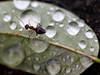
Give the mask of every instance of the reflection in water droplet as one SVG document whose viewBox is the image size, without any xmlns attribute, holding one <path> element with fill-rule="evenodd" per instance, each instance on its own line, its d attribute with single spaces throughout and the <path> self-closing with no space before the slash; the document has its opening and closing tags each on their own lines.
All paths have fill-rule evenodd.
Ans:
<svg viewBox="0 0 100 75">
<path fill-rule="evenodd" d="M 17 26 L 18 25 L 14 22 L 12 22 L 10 26 L 11 31 L 12 30 L 15 30 Z"/>
<path fill-rule="evenodd" d="M 51 59 L 53 60 L 50 60 L 48 61 L 46 66 L 47 70 L 50 74 L 51 75 L 55 75 L 60 71 L 61 67 L 58 61 Z"/>
<path fill-rule="evenodd" d="M 54 26 L 55 24 L 56 23 L 53 22 L 49 23 L 49 26 Z"/>
<path fill-rule="evenodd" d="M 90 50 L 92 52 L 94 52 L 95 48 L 94 50 L 94 47 L 91 47 Z"/>
<path fill-rule="evenodd" d="M 35 71 L 38 71 L 40 69 L 40 65 L 38 64 L 33 64 L 33 67 Z"/>
<path fill-rule="evenodd" d="M 49 44 L 47 42 L 38 40 L 31 40 L 29 45 L 32 50 L 37 53 L 42 53 L 43 52 L 48 48 Z"/>
<path fill-rule="evenodd" d="M 62 11 L 58 10 L 57 11 L 53 13 L 52 18 L 54 21 L 59 22 L 63 21 L 65 17 L 65 15 Z"/>
<path fill-rule="evenodd" d="M 21 15 L 21 19 L 24 23 L 24 24 L 28 24 L 32 26 L 36 27 L 39 22 L 40 24 L 40 17 L 38 13 L 34 11 L 30 10 L 28 10 L 24 11 Z M 22 27 L 26 26 L 24 25 L 23 24 L 21 21 L 20 21 L 19 21 Z"/>
<path fill-rule="evenodd" d="M 67 68 L 66 71 L 66 73 L 70 73 L 71 72 L 71 68 Z"/>
<path fill-rule="evenodd" d="M 28 24 L 32 26 L 36 27 L 39 22 L 40 24 L 40 17 L 38 13 L 34 11 L 30 10 L 28 10 L 24 11 L 21 15 L 21 19 L 24 23 L 25 25 L 22 25 L 24 24 L 20 21 L 19 21 L 22 27 L 24 27 L 27 23 Z"/>
<path fill-rule="evenodd" d="M 46 29 L 46 36 L 50 37 L 48 38 L 53 38 L 56 34 L 56 29 L 52 26 L 48 26 Z"/>
<path fill-rule="evenodd" d="M 65 24 L 60 24 L 59 27 L 63 27 L 64 25 Z"/>
<path fill-rule="evenodd" d="M 5 49 L 4 51 L 3 49 L 2 56 L 3 56 L 2 59 L 5 64 L 9 64 L 7 65 L 14 67 L 12 66 L 16 66 L 20 64 L 23 60 L 25 56 L 21 46 L 19 45 L 14 45 L 10 47 Z"/>
<path fill-rule="evenodd" d="M 39 3 L 38 2 L 34 2 L 34 0 L 31 4 L 31 6 L 35 8 L 39 6 Z"/>
<path fill-rule="evenodd" d="M 90 30 L 88 30 L 85 34 L 87 38 L 93 38 L 94 36 L 93 32 Z"/>
<path fill-rule="evenodd" d="M 7 22 L 11 21 L 12 18 L 11 15 L 10 15 L 6 13 L 3 15 L 3 19 L 6 23 Z"/>
<path fill-rule="evenodd" d="M 80 45 L 78 46 L 82 49 L 86 48 L 86 46 L 87 46 L 85 41 L 83 40 L 81 40 L 78 45 Z"/>
<path fill-rule="evenodd" d="M 35 57 L 33 58 L 37 61 L 39 61 L 39 57 Z"/>
<path fill-rule="evenodd" d="M 75 21 L 71 22 L 67 25 L 67 31 L 69 34 L 74 36 L 78 34 L 80 30 L 80 28 L 78 24 L 76 23 L 78 22 L 73 22 Z"/>
<path fill-rule="evenodd" d="M 30 4 L 30 0 L 13 0 L 13 2 L 16 8 L 20 10 L 23 10 L 27 9 Z"/>
</svg>

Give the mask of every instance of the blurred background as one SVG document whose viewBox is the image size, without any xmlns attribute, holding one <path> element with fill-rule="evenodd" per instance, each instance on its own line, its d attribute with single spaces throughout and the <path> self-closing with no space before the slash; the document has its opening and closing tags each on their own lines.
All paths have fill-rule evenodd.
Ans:
<svg viewBox="0 0 100 75">
<path fill-rule="evenodd" d="M 100 0 L 36 0 L 38 1 L 47 2 L 61 7 L 71 11 L 81 18 L 82 19 L 93 29 L 96 34 L 98 38 L 100 44 Z M 13 70 L 2 65 L 0 65 L 0 75 L 33 75 L 25 72 L 24 72 L 16 70 Z M 86 71 L 81 74 L 82 75 L 100 75 L 100 64 L 96 63 L 95 63 L 90 67 L 86 70 Z M 13 1 L 11 0 L 0 0 L 1 1 Z M 100 58 L 100 51 L 98 57 Z M 35 0 L 31 0 L 33 1 Z M 0 12 L 2 12 L 1 10 Z"/>
</svg>

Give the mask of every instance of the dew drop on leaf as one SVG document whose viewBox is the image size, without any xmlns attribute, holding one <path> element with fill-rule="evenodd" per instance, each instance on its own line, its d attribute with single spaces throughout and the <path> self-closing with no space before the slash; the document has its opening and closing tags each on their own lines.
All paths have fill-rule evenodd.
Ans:
<svg viewBox="0 0 100 75">
<path fill-rule="evenodd" d="M 78 46 L 82 49 L 86 48 L 86 46 L 87 46 L 85 41 L 83 40 L 81 40 L 78 45 L 80 45 Z"/>
<path fill-rule="evenodd" d="M 46 66 L 47 70 L 50 74 L 51 75 L 55 75 L 60 72 L 61 67 L 58 61 L 52 59 L 48 61 Z"/>
<path fill-rule="evenodd" d="M 51 26 L 48 26 L 46 29 L 46 36 L 50 38 L 52 38 L 56 35 L 56 31 L 55 27 Z"/>
<path fill-rule="evenodd" d="M 30 24 L 28 25 L 36 27 L 39 22 L 40 24 L 40 17 L 38 13 L 34 11 L 29 9 L 29 10 L 24 11 L 21 15 L 21 17 L 20 17 L 22 21 L 23 21 L 25 25 L 22 25 L 24 24 L 20 21 L 19 21 L 21 26 L 24 27 L 26 24 Z"/>
<path fill-rule="evenodd" d="M 80 30 L 80 28 L 77 22 L 71 21 L 73 22 L 71 22 L 68 24 L 66 30 L 67 28 L 67 31 L 69 34 L 74 36 L 78 34 Z"/>
<path fill-rule="evenodd" d="M 45 51 L 46 51 L 47 47 L 48 49 L 49 44 L 47 42 L 38 40 L 34 40 L 30 41 L 30 44 L 29 45 L 32 50 L 37 53 L 41 53 Z"/>
<path fill-rule="evenodd" d="M 17 26 L 18 25 L 14 22 L 13 21 L 10 25 L 10 29 L 13 30 L 15 30 Z"/>
<path fill-rule="evenodd" d="M 6 13 L 3 15 L 3 21 L 7 22 L 11 21 L 12 18 L 10 14 Z"/>
<path fill-rule="evenodd" d="M 23 10 L 27 9 L 30 4 L 30 0 L 13 0 L 13 2 L 16 8 L 20 10 Z"/>
<path fill-rule="evenodd" d="M 65 15 L 62 11 L 58 10 L 57 11 L 53 13 L 52 18 L 54 21 L 59 22 L 63 21 L 65 17 Z"/>
<path fill-rule="evenodd" d="M 94 37 L 94 33 L 90 30 L 88 30 L 85 34 L 87 38 L 93 38 Z"/>
<path fill-rule="evenodd" d="M 34 0 L 31 4 L 31 6 L 35 8 L 39 6 L 39 3 L 38 2 L 34 2 Z"/>
<path fill-rule="evenodd" d="M 25 56 L 22 48 L 20 45 L 14 45 L 10 47 L 5 49 L 2 53 L 3 56 L 2 59 L 4 63 L 12 67 L 15 66 L 19 65 L 23 60 Z"/>
</svg>

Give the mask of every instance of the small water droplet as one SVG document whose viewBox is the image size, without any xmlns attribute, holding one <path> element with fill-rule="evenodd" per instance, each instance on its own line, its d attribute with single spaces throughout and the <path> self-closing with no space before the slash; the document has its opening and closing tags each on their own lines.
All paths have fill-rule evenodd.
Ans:
<svg viewBox="0 0 100 75">
<path fill-rule="evenodd" d="M 38 71 L 40 69 L 40 65 L 38 64 L 33 64 L 33 67 L 35 71 Z"/>
<path fill-rule="evenodd" d="M 34 52 L 38 53 L 42 53 L 43 52 L 48 48 L 49 44 L 47 42 L 38 40 L 31 40 L 30 43 L 30 47 Z"/>
<path fill-rule="evenodd" d="M 3 19 L 6 23 L 7 22 L 11 21 L 12 18 L 10 14 L 6 13 L 3 15 Z"/>
<path fill-rule="evenodd" d="M 66 71 L 67 74 L 71 72 L 71 68 L 67 68 Z"/>
<path fill-rule="evenodd" d="M 50 60 L 48 61 L 46 66 L 47 70 L 50 74 L 51 75 L 55 75 L 60 72 L 61 67 L 59 63 L 58 62 L 58 61 L 51 59 L 53 60 Z"/>
<path fill-rule="evenodd" d="M 6 47 L 6 50 L 3 50 L 2 55 L 3 56 L 2 59 L 5 64 L 8 64 L 8 66 L 13 66 L 11 67 L 19 65 L 22 61 L 23 63 L 23 60 L 25 56 L 21 46 L 19 45 L 14 45 L 10 47 L 7 49 Z"/>
<path fill-rule="evenodd" d="M 54 21 L 59 22 L 63 21 L 65 17 L 65 15 L 62 11 L 58 10 L 57 11 L 53 13 L 52 18 Z"/>
<path fill-rule="evenodd" d="M 10 29 L 13 30 L 15 30 L 17 26 L 18 25 L 14 22 L 13 21 L 10 25 Z"/>
<path fill-rule="evenodd" d="M 56 23 L 53 22 L 49 23 L 49 26 L 54 26 L 55 24 Z"/>
<path fill-rule="evenodd" d="M 84 27 L 85 25 L 83 20 L 80 20 L 78 21 L 79 27 Z"/>
<path fill-rule="evenodd" d="M 67 31 L 69 34 L 74 36 L 78 34 L 80 30 L 80 28 L 78 24 L 76 23 L 78 22 L 73 22 L 75 21 L 71 22 L 67 25 Z"/>
<path fill-rule="evenodd" d="M 90 30 L 88 30 L 85 34 L 87 38 L 93 38 L 94 36 L 93 32 Z"/>
<path fill-rule="evenodd" d="M 80 45 L 78 46 L 82 49 L 86 48 L 86 46 L 87 46 L 85 41 L 83 40 L 81 40 L 78 45 Z"/>
<path fill-rule="evenodd" d="M 24 10 L 27 9 L 30 4 L 30 0 L 25 1 L 27 0 L 13 0 L 13 2 L 16 8 L 20 10 Z"/>
<path fill-rule="evenodd" d="M 20 21 L 19 20 L 21 27 L 22 25 L 23 29 L 26 24 L 28 24 L 32 26 L 36 27 L 39 22 L 40 24 L 40 17 L 38 13 L 29 9 L 29 10 L 24 11 L 21 15 L 21 17 L 20 17 L 22 21 L 23 21 L 25 25 L 23 25 L 24 24 Z"/>
<path fill-rule="evenodd" d="M 39 57 L 35 57 L 33 58 L 37 61 L 39 61 Z"/>
<path fill-rule="evenodd" d="M 96 42 L 98 42 L 98 40 L 93 40 Z"/>
<path fill-rule="evenodd" d="M 65 24 L 60 24 L 59 27 L 63 27 L 64 25 Z"/>
<path fill-rule="evenodd" d="M 48 26 L 46 29 L 46 36 L 50 37 L 48 38 L 52 38 L 56 35 L 56 31 L 54 27 L 52 26 Z"/>
<path fill-rule="evenodd" d="M 31 6 L 35 8 L 39 6 L 39 3 L 38 2 L 34 2 L 34 0 L 31 4 Z"/>
<path fill-rule="evenodd" d="M 23 28 L 20 28 L 19 31 L 23 31 Z"/>
<path fill-rule="evenodd" d="M 94 47 L 91 47 L 90 50 L 92 52 L 94 52 L 95 48 L 94 50 Z"/>
<path fill-rule="evenodd" d="M 50 7 L 51 12 L 52 11 L 56 9 L 54 7 Z"/>
</svg>

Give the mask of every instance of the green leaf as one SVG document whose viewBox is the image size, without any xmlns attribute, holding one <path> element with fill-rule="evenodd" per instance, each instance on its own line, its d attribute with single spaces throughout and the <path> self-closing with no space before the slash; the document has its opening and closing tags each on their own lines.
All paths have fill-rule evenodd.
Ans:
<svg viewBox="0 0 100 75">
<path fill-rule="evenodd" d="M 2 13 L 0 13 L 0 63 L 14 69 L 18 69 L 21 70 L 35 74 L 44 75 L 78 75 L 88 68 L 91 64 L 93 64 L 92 60 L 93 60 L 100 63 L 100 62 L 99 58 L 93 57 L 98 55 L 99 47 L 97 38 L 95 34 L 91 28 L 87 26 L 85 22 L 75 15 L 67 10 L 64 9 L 51 4 L 39 2 L 33 1 L 35 2 L 26 1 L 28 2 L 23 1 L 16 2 L 12 2 L 8 1 L 9 2 L 1 2 L 0 5 L 0 11 L 2 11 Z M 33 30 L 29 31 L 24 28 L 25 24 L 28 24 L 35 27 L 38 25 L 39 22 L 46 31 L 47 32 L 45 34 L 41 34 L 38 36 L 36 36 L 36 32 Z M 23 3 L 20 7 L 21 2 Z M 18 16 L 16 19 L 16 15 Z"/>
</svg>

